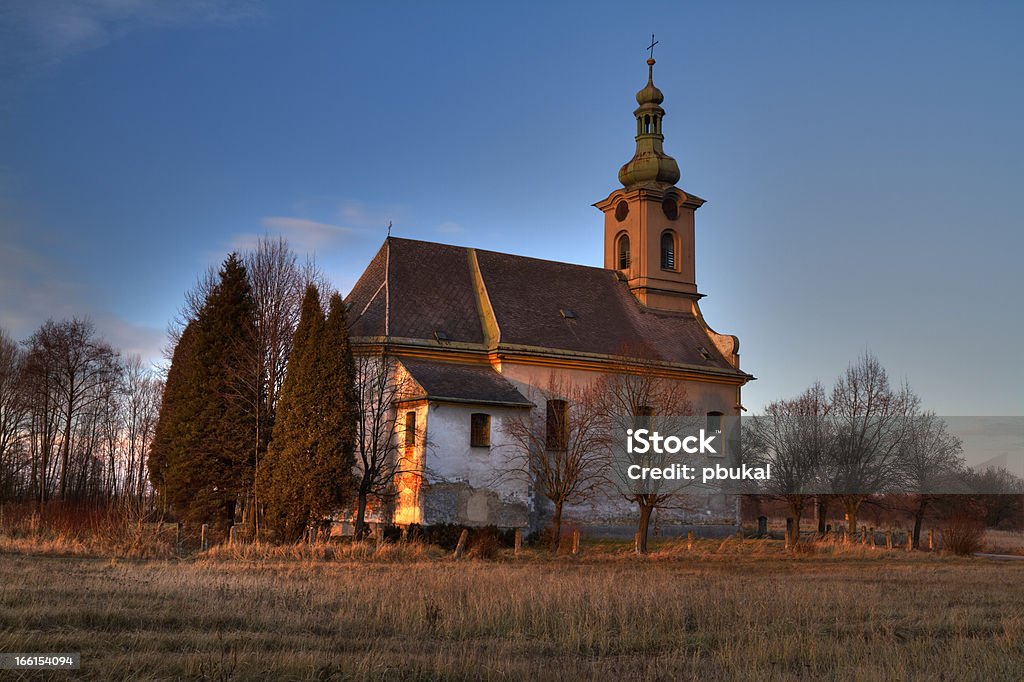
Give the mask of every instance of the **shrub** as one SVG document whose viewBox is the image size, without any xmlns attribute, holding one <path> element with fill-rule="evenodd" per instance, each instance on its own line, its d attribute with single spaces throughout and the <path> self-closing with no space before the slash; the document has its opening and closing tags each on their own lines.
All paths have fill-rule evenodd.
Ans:
<svg viewBox="0 0 1024 682">
<path fill-rule="evenodd" d="M 491 534 L 495 543 L 495 549 L 502 547 L 512 547 L 514 543 L 514 529 L 500 529 L 495 526 L 490 526 L 471 528 L 458 524 L 436 524 L 425 526 L 410 524 L 407 528 L 407 539 L 438 546 L 448 551 L 454 551 L 463 530 L 470 530 L 469 546 L 472 546 L 474 535 L 485 531 Z"/>
<path fill-rule="evenodd" d="M 497 558 L 501 544 L 499 538 L 499 534 L 496 528 L 492 527 L 486 527 L 471 531 L 468 543 L 467 556 L 478 559 L 493 560 Z"/>
<path fill-rule="evenodd" d="M 983 523 L 976 519 L 968 516 L 960 515 L 949 519 L 940 534 L 943 548 L 950 553 L 962 556 L 972 555 L 981 549 L 984 532 Z"/>
</svg>

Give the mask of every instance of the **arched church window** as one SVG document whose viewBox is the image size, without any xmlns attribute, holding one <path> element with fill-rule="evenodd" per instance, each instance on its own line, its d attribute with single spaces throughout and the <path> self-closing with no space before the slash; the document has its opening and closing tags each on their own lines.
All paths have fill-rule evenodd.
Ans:
<svg viewBox="0 0 1024 682">
<path fill-rule="evenodd" d="M 647 114 L 644 118 L 643 131 L 645 134 L 649 134 L 651 131 L 651 117 Z"/>
<path fill-rule="evenodd" d="M 661 268 L 667 270 L 676 270 L 676 242 L 674 233 L 668 230 L 662 233 L 661 240 Z"/>
<path fill-rule="evenodd" d="M 617 269 L 622 270 L 629 269 L 631 262 L 629 235 L 623 233 L 619 238 L 617 252 Z"/>
</svg>

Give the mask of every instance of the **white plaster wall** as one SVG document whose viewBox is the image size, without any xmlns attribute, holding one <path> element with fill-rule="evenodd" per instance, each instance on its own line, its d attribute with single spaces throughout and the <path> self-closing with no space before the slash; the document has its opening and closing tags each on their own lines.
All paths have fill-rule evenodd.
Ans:
<svg viewBox="0 0 1024 682">
<path fill-rule="evenodd" d="M 516 408 L 436 402 L 431 402 L 427 413 L 425 450 L 423 457 L 426 484 L 430 489 L 424 495 L 446 493 L 458 508 L 452 511 L 454 518 L 450 521 L 479 525 L 526 525 L 525 513 L 529 506 L 529 486 L 523 475 L 510 473 L 510 461 L 515 450 L 504 431 L 505 421 L 523 413 L 525 408 Z M 470 445 L 472 413 L 485 413 L 491 416 L 490 447 L 474 447 Z M 491 491 L 497 495 L 497 500 L 476 493 L 480 491 Z M 427 512 L 425 522 L 440 522 Z M 496 502 L 502 504 L 506 509 L 495 509 Z M 424 503 L 429 508 L 429 500 Z"/>
<path fill-rule="evenodd" d="M 415 501 L 417 510 L 401 513 L 402 522 L 513 526 L 527 525 L 522 509 L 532 519 L 543 524 L 547 516 L 544 499 L 535 499 L 525 475 L 509 473 L 515 462 L 515 446 L 504 432 L 505 421 L 523 415 L 524 409 L 437 402 L 417 405 L 417 457 L 424 467 L 423 488 Z M 540 411 L 544 409 L 545 393 L 552 384 L 585 386 L 597 380 L 601 374 L 586 370 L 568 370 L 503 362 L 501 371 Z M 636 506 L 611 490 L 584 503 L 566 506 L 566 519 L 581 525 L 628 525 L 636 522 Z M 716 496 L 705 500 L 691 498 L 688 509 L 667 509 L 659 512 L 661 521 L 667 524 L 699 523 L 728 524 L 735 521 L 735 501 Z M 688 397 L 698 414 L 717 411 L 727 415 L 736 414 L 736 389 L 728 385 L 685 381 Z M 477 411 L 491 415 L 491 445 L 487 448 L 470 447 L 471 415 Z"/>
</svg>

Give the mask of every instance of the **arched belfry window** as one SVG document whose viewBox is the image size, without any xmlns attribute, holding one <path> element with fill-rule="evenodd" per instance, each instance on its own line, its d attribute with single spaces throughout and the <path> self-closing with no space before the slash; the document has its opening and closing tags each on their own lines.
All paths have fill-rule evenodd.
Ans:
<svg viewBox="0 0 1024 682">
<path fill-rule="evenodd" d="M 667 270 L 676 270 L 676 242 L 674 233 L 668 230 L 662 233 L 661 240 L 661 268 Z"/>
<path fill-rule="evenodd" d="M 617 269 L 622 270 L 630 269 L 631 260 L 629 235 L 624 233 L 619 237 L 617 247 Z"/>
<path fill-rule="evenodd" d="M 643 131 L 646 135 L 647 134 L 651 133 L 651 117 L 648 115 L 644 116 Z"/>
</svg>

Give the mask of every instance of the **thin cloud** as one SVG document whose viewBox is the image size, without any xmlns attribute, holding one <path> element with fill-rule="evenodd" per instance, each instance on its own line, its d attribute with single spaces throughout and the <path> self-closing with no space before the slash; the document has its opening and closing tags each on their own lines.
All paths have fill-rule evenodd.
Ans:
<svg viewBox="0 0 1024 682">
<path fill-rule="evenodd" d="M 56 66 L 70 56 L 104 46 L 134 31 L 158 27 L 187 28 L 210 26 L 231 26 L 258 18 L 264 14 L 262 3 L 250 0 L 89 0 L 8 0 L 0 11 L 0 33 L 4 38 L 0 52 L 0 74 L 10 76 L 23 74 Z"/>
<path fill-rule="evenodd" d="M 345 239 L 355 235 L 358 231 L 353 228 L 296 217 L 282 216 L 269 216 L 262 219 L 261 223 L 266 230 L 266 234 L 244 233 L 235 236 L 231 243 L 231 248 L 243 251 L 255 248 L 259 240 L 268 235 L 279 235 L 285 238 L 291 247 L 298 252 L 312 254 L 331 248 Z"/>
</svg>

